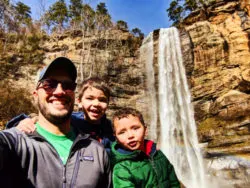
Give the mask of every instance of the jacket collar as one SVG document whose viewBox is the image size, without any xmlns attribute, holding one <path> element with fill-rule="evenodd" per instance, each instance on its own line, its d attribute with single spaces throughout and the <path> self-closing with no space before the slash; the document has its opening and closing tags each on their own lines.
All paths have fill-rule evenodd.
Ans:
<svg viewBox="0 0 250 188">
<path fill-rule="evenodd" d="M 138 153 L 142 152 L 146 154 L 148 156 L 149 156 L 153 155 L 156 151 L 156 144 L 151 140 L 145 140 L 144 142 L 145 148 L 144 146 L 145 150 L 146 151 L 142 151 L 138 150 L 134 151 L 127 150 L 123 148 L 118 144 L 120 143 L 115 142 L 113 149 L 122 154 L 127 154 Z"/>
</svg>

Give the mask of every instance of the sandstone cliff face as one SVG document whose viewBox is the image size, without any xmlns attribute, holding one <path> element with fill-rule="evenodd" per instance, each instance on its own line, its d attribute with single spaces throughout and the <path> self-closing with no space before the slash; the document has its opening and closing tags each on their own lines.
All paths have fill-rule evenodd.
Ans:
<svg viewBox="0 0 250 188">
<path fill-rule="evenodd" d="M 112 90 L 112 95 L 109 107 L 108 114 L 110 117 L 114 110 L 123 106 L 133 106 L 143 110 L 145 105 L 140 99 L 144 92 L 144 75 L 143 66 L 139 61 L 139 57 L 138 50 L 140 46 L 140 39 L 135 37 L 127 31 L 115 30 L 108 30 L 96 33 L 84 33 L 79 30 L 75 31 L 69 31 L 59 35 L 53 35 L 45 41 L 41 47 L 45 52 L 44 66 L 49 63 L 55 58 L 59 56 L 65 56 L 71 59 L 76 65 L 78 72 L 77 82 L 79 84 L 85 79 L 92 76 L 99 76 L 108 82 Z M 36 73 L 39 67 L 28 67 L 24 66 L 19 70 L 27 76 L 14 81 L 17 87 L 23 87 L 29 89 L 31 92 L 34 87 L 36 77 Z"/>
<path fill-rule="evenodd" d="M 205 156 L 213 160 L 210 164 L 210 168 L 217 171 L 216 175 L 221 176 L 227 179 L 234 179 L 234 185 L 249 186 L 249 180 L 246 176 L 249 176 L 249 164 L 246 162 L 250 155 L 250 130 L 250 48 L 250 11 L 249 13 L 250 1 L 232 1 L 218 1 L 203 11 L 197 12 L 186 19 L 181 32 L 186 34 L 181 35 L 182 39 L 184 57 L 195 109 L 195 117 L 197 122 L 199 138 L 200 142 L 208 144 L 204 149 Z M 230 166 L 230 162 L 235 165 Z M 246 175 L 242 179 L 244 172 Z M 189 48 L 186 47 L 189 42 Z M 192 55 L 190 59 L 190 51 Z M 245 177 L 247 181 L 243 180 Z"/>
</svg>

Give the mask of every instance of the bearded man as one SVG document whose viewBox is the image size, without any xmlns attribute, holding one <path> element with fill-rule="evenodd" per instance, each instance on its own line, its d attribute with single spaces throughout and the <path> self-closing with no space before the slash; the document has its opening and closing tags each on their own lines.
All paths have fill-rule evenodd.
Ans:
<svg viewBox="0 0 250 188">
<path fill-rule="evenodd" d="M 90 138 L 90 136 L 81 132 L 77 127 L 71 124 L 71 115 L 74 105 L 77 73 L 76 68 L 72 61 L 65 57 L 58 57 L 40 72 L 36 87 L 33 93 L 34 99 L 38 109 L 38 120 L 36 123 L 36 132 L 27 134 L 20 131 L 14 127 L 0 132 L 0 183 L 1 187 L 9 188 L 16 187 L 31 187 L 44 188 L 48 187 L 53 188 L 66 187 L 96 188 L 111 187 L 111 174 L 110 165 L 107 153 L 101 144 Z"/>
</svg>

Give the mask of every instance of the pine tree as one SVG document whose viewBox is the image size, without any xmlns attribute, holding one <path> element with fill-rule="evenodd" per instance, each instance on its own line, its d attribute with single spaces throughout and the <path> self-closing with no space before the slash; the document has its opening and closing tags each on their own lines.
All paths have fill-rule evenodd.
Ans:
<svg viewBox="0 0 250 188">
<path fill-rule="evenodd" d="M 116 24 L 117 28 L 122 30 L 126 30 L 127 32 L 128 28 L 127 22 L 126 22 L 122 20 L 118 20 Z"/>
<path fill-rule="evenodd" d="M 104 30 L 112 26 L 111 17 L 109 14 L 105 3 L 100 3 L 97 5 L 96 14 L 96 21 L 97 29 L 100 30 Z"/>
<path fill-rule="evenodd" d="M 135 28 L 131 30 L 132 34 L 133 34 L 138 37 L 143 38 L 144 36 L 144 35 L 139 28 Z"/>
<path fill-rule="evenodd" d="M 82 0 L 70 0 L 69 11 L 69 16 L 71 19 L 72 24 L 75 25 L 80 24 L 81 20 L 81 16 L 83 7 Z"/>
<path fill-rule="evenodd" d="M 15 17 L 16 21 L 20 24 L 26 25 L 30 25 L 32 19 L 31 18 L 31 8 L 27 5 L 19 1 L 19 3 L 18 1 L 14 7 L 14 9 L 16 13 Z"/>
<path fill-rule="evenodd" d="M 89 6 L 91 5 L 85 4 L 83 6 L 82 19 L 85 32 L 87 30 L 93 30 L 95 26 L 95 11 Z"/>
<path fill-rule="evenodd" d="M 172 25 L 175 25 L 181 22 L 184 18 L 186 16 L 191 12 L 193 11 L 205 9 L 208 4 L 212 4 L 215 0 L 173 0 L 170 4 L 169 8 L 166 10 L 168 13 L 168 17 L 175 23 Z"/>
<path fill-rule="evenodd" d="M 45 22 L 46 22 L 48 26 L 54 26 L 54 30 L 57 29 L 60 31 L 62 31 L 64 27 L 64 23 L 65 25 L 67 23 L 69 19 L 68 10 L 66 4 L 64 0 L 58 0 L 58 1 L 53 4 L 53 5 L 49 7 L 49 9 L 45 14 Z"/>
<path fill-rule="evenodd" d="M 168 12 L 168 16 L 174 23 L 175 24 L 181 21 L 183 17 L 182 18 L 182 14 L 184 10 L 182 6 L 180 5 L 179 4 L 179 0 L 174 0 L 170 3 L 170 7 L 166 10 Z"/>
<path fill-rule="evenodd" d="M 2 32 L 15 31 L 17 31 L 18 27 L 17 23 L 14 18 L 15 14 L 15 11 L 9 0 L 0 0 L 0 30 L 2 30 Z"/>
<path fill-rule="evenodd" d="M 98 14 L 107 15 L 108 13 L 108 9 L 107 11 L 106 4 L 102 2 L 97 5 L 97 9 L 96 12 L 100 13 Z"/>
</svg>

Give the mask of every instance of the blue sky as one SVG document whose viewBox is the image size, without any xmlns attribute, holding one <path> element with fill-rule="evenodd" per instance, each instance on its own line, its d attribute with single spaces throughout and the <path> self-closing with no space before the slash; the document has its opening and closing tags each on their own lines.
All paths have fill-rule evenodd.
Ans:
<svg viewBox="0 0 250 188">
<path fill-rule="evenodd" d="M 104 2 L 114 22 L 118 20 L 122 20 L 127 22 L 130 30 L 137 27 L 146 35 L 155 29 L 163 28 L 167 28 L 171 26 L 171 23 L 168 18 L 166 10 L 168 7 L 171 0 L 82 0 L 87 3 L 90 2 L 93 6 L 94 9 L 99 2 Z M 18 0 L 30 6 L 34 17 L 39 14 L 39 3 L 42 0 Z M 47 8 L 57 0 L 43 0 Z M 70 0 L 66 0 L 67 3 Z"/>
</svg>

